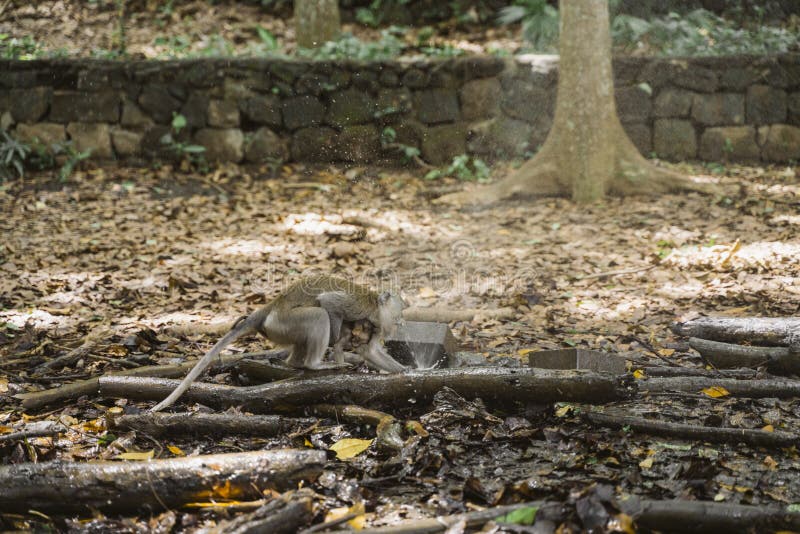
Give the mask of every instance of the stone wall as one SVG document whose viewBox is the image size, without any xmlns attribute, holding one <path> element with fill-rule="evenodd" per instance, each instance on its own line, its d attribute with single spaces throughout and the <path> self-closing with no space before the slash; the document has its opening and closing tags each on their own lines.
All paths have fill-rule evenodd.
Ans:
<svg viewBox="0 0 800 534">
<path fill-rule="evenodd" d="M 552 121 L 557 74 L 555 57 L 531 56 L 512 59 L 478 57 L 418 62 L 339 63 L 258 59 L 214 59 L 161 62 L 116 62 L 92 60 L 0 61 L 0 126 L 27 140 L 37 139 L 46 144 L 70 140 L 77 150 L 92 148 L 94 158 L 139 161 L 173 156 L 162 141 L 175 113 L 186 117 L 188 126 L 176 137 L 179 142 L 203 144 L 208 159 L 256 163 L 274 160 L 376 162 L 397 160 L 398 150 L 380 145 L 381 132 L 390 127 L 397 133 L 394 143 L 418 147 L 424 159 L 437 166 L 464 152 L 489 159 L 517 156 L 542 144 Z M 778 56 L 680 59 L 623 58 L 614 61 L 618 111 L 626 129 L 642 153 L 672 159 L 786 162 L 800 159 L 800 54 Z"/>
</svg>

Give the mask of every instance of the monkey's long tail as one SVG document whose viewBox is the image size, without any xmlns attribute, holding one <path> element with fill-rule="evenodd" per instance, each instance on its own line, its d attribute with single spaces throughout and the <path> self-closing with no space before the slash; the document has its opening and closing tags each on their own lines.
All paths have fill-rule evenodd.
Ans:
<svg viewBox="0 0 800 534">
<path fill-rule="evenodd" d="M 176 389 L 171 392 L 169 396 L 152 408 L 149 412 L 158 412 L 172 405 L 188 390 L 191 385 L 206 369 L 209 365 L 220 353 L 225 347 L 243 335 L 253 332 L 254 328 L 250 321 L 246 319 L 241 321 L 221 339 L 201 358 L 179 385 Z"/>
</svg>

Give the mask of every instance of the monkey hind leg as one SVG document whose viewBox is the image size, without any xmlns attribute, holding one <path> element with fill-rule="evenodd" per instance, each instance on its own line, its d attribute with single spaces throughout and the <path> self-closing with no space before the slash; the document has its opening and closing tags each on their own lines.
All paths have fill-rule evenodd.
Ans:
<svg viewBox="0 0 800 534">
<path fill-rule="evenodd" d="M 318 307 L 300 307 L 285 311 L 272 313 L 265 322 L 264 331 L 268 338 L 282 344 L 291 345 L 290 354 L 286 361 L 291 367 L 315 369 L 321 368 L 321 363 L 330 339 L 330 319 L 327 312 L 323 309 Z"/>
</svg>

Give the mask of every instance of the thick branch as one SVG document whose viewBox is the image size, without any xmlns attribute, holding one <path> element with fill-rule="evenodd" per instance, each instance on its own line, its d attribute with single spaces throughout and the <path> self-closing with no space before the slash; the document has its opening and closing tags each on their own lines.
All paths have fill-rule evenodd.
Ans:
<svg viewBox="0 0 800 534">
<path fill-rule="evenodd" d="M 301 481 L 315 478 L 321 472 L 326 460 L 326 451 L 288 449 L 165 459 L 146 462 L 95 462 L 87 463 L 65 462 L 26 463 L 0 467 L 0 510 L 23 510 L 34 509 L 41 512 L 68 512 L 89 513 L 95 509 L 117 511 L 143 509 L 159 510 L 192 502 L 229 499 L 261 498 L 261 490 L 268 488 L 290 489 Z"/>
<path fill-rule="evenodd" d="M 718 341 L 738 343 L 747 342 L 754 345 L 785 346 L 800 342 L 800 318 L 768 318 L 762 317 L 744 318 L 701 317 L 682 323 L 676 323 L 671 326 L 671 330 L 678 335 Z"/>
<path fill-rule="evenodd" d="M 577 371 L 548 371 L 535 369 L 484 368 L 440 369 L 382 375 L 368 374 L 345 374 L 302 380 L 292 380 L 243 388 L 204 384 L 194 384 L 183 398 L 187 402 L 198 402 L 213 406 L 244 405 L 248 410 L 258 413 L 269 412 L 274 404 L 304 405 L 324 403 L 399 406 L 408 406 L 409 402 L 426 403 L 443 387 L 449 387 L 466 398 L 479 397 L 488 403 L 507 406 L 516 402 L 537 404 L 559 401 L 602 403 L 629 398 L 636 387 L 628 377 L 617 377 Z M 160 400 L 178 385 L 178 381 L 148 378 L 110 376 L 101 378 L 100 385 L 102 395 L 145 400 Z"/>
<path fill-rule="evenodd" d="M 689 344 L 695 350 L 709 363 L 718 368 L 729 368 L 744 367 L 755 368 L 766 364 L 769 371 L 775 374 L 800 374 L 800 352 L 794 352 L 788 347 L 761 347 L 732 344 L 698 338 L 689 338 Z"/>
<path fill-rule="evenodd" d="M 95 395 L 99 388 L 99 377 L 75 382 L 51 389 L 14 395 L 16 399 L 22 400 L 22 407 L 29 410 L 78 398 L 84 395 Z M 148 366 L 111 373 L 106 376 L 154 377 L 164 377 L 169 378 L 183 376 L 194 367 L 196 360 L 177 365 L 157 366 Z M 224 355 L 213 363 L 214 368 L 224 367 L 243 359 L 257 357 L 274 358 L 286 354 L 285 350 L 280 349 L 269 351 Z"/>
<path fill-rule="evenodd" d="M 800 441 L 800 435 L 792 433 L 779 431 L 769 432 L 763 430 L 711 427 L 677 423 L 609 413 L 589 412 L 586 417 L 592 422 L 604 426 L 615 428 L 629 427 L 635 431 L 658 436 L 719 443 L 745 443 L 752 446 L 771 447 L 789 447 Z"/>
<path fill-rule="evenodd" d="M 681 500 L 645 501 L 634 497 L 620 502 L 623 511 L 634 518 L 638 528 L 663 532 L 684 532 L 716 534 L 722 532 L 769 532 L 779 530 L 800 530 L 800 514 L 787 512 L 785 508 Z"/>
<path fill-rule="evenodd" d="M 250 415 L 231 413 L 217 414 L 185 413 L 147 413 L 136 415 L 126 415 L 110 419 L 111 427 L 137 431 L 155 436 L 196 435 L 202 436 L 219 435 L 231 435 L 269 437 L 291 433 L 299 427 L 307 427 L 316 421 L 311 418 L 290 418 L 279 416 Z"/>
<path fill-rule="evenodd" d="M 726 378 L 684 377 L 673 377 L 669 378 L 655 378 L 639 381 L 639 386 L 641 393 L 683 392 L 694 393 L 700 393 L 703 389 L 711 387 L 723 387 L 731 394 L 738 397 L 761 398 L 771 397 L 784 398 L 800 396 L 800 381 L 787 379 L 741 380 Z"/>
<path fill-rule="evenodd" d="M 700 368 L 676 367 L 650 366 L 642 369 L 647 377 L 666 377 L 689 376 L 698 376 L 707 377 L 712 379 L 719 378 L 740 378 L 751 379 L 757 377 L 757 371 L 750 369 L 712 370 L 708 370 Z"/>
</svg>

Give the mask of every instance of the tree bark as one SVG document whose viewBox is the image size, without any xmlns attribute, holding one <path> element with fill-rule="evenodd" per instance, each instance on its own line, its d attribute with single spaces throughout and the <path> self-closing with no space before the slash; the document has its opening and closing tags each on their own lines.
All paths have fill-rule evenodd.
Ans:
<svg viewBox="0 0 800 534">
<path fill-rule="evenodd" d="M 686 393 L 700 393 L 703 389 L 713 387 L 721 387 L 727 390 L 733 397 L 760 398 L 772 397 L 779 398 L 800 397 L 800 381 L 788 379 L 770 379 L 740 380 L 728 378 L 700 377 L 692 376 L 689 377 L 651 378 L 637 381 L 641 394 L 654 393 L 681 392 Z"/>
<path fill-rule="evenodd" d="M 290 418 L 273 415 L 251 415 L 231 413 L 218 414 L 206 413 L 146 413 L 134 415 L 124 415 L 110 419 L 110 427 L 145 433 L 154 437 L 195 435 L 203 437 L 225 435 L 269 437 L 291 433 L 301 427 L 307 427 L 313 424 L 316 420 L 312 418 Z"/>
<path fill-rule="evenodd" d="M 50 389 L 40 391 L 17 394 L 13 397 L 22 401 L 22 407 L 29 410 L 78 398 L 84 395 L 92 395 L 97 393 L 99 386 L 99 376 Z M 175 377 L 182 376 L 189 372 L 196 364 L 196 359 L 182 364 L 146 366 L 112 373 L 106 376 Z M 211 369 L 227 366 L 247 358 L 262 357 L 266 358 L 283 357 L 288 353 L 284 348 L 252 353 L 246 353 L 223 355 L 212 363 Z"/>
<path fill-rule="evenodd" d="M 254 413 L 269 413 L 277 405 L 304 406 L 323 403 L 395 406 L 423 405 L 445 386 L 468 398 L 479 397 L 488 404 L 508 407 L 516 402 L 525 404 L 564 401 L 591 403 L 602 403 L 629 398 L 636 392 L 636 385 L 629 376 L 615 376 L 579 371 L 560 371 L 477 367 L 460 369 L 440 369 L 390 374 L 344 374 L 300 380 L 291 380 L 250 387 L 234 387 L 201 383 L 193 384 L 182 398 L 186 402 L 198 402 L 211 406 L 221 407 L 241 404 Z M 102 395 L 140 400 L 161 400 L 178 385 L 179 381 L 153 378 L 109 376 L 100 378 L 100 387 Z"/>
<path fill-rule="evenodd" d="M 144 509 L 159 510 L 192 502 L 205 502 L 215 499 L 243 499 L 264 497 L 260 490 L 270 487 L 289 489 L 294 488 L 299 481 L 316 478 L 326 463 L 326 451 L 286 449 L 176 458 L 143 462 L 63 462 L 27 463 L 0 467 L 0 509 L 7 511 L 34 509 L 43 512 L 69 512 L 88 513 L 94 510 L 115 511 Z"/>
<path fill-rule="evenodd" d="M 340 31 L 340 18 L 337 0 L 295 0 L 294 5 L 295 31 L 298 46 L 305 48 L 316 48 L 327 42 L 338 38 Z"/>
<path fill-rule="evenodd" d="M 706 339 L 715 341 L 737 343 L 747 342 L 754 345 L 777 346 L 789 346 L 800 343 L 800 318 L 796 317 L 775 318 L 769 317 L 745 317 L 741 318 L 721 317 L 701 317 L 682 323 L 676 323 L 671 326 L 671 330 L 678 335 Z"/>
<path fill-rule="evenodd" d="M 602 198 L 606 195 L 655 194 L 678 190 L 712 191 L 708 185 L 695 183 L 678 173 L 652 165 L 644 159 L 623 130 L 616 111 L 611 60 L 611 41 L 607 0 L 560 0 L 559 74 L 556 106 L 553 125 L 539 153 L 520 167 L 516 173 L 493 185 L 442 197 L 441 201 L 455 204 L 492 202 L 514 196 L 569 196 L 577 202 L 591 202 Z"/>
<path fill-rule="evenodd" d="M 634 431 L 661 437 L 674 437 L 682 439 L 718 443 L 744 443 L 754 446 L 779 448 L 792 446 L 800 440 L 800 435 L 794 433 L 779 431 L 769 432 L 762 430 L 734 428 L 710 427 L 656 420 L 610 413 L 588 412 L 585 417 L 592 423 L 612 428 L 620 428 L 627 427 Z"/>
<path fill-rule="evenodd" d="M 800 528 L 800 514 L 788 511 L 788 507 L 756 506 L 701 501 L 671 500 L 658 501 L 642 500 L 636 497 L 620 500 L 621 510 L 634 518 L 637 528 L 648 531 L 696 533 L 745 532 L 770 532 L 786 530 L 794 531 Z"/>
<path fill-rule="evenodd" d="M 742 367 L 756 368 L 765 365 L 768 371 L 773 374 L 782 375 L 800 374 L 800 351 L 794 350 L 787 347 L 766 347 L 732 344 L 698 338 L 689 338 L 690 347 L 700 353 L 703 359 L 718 369 Z"/>
</svg>

